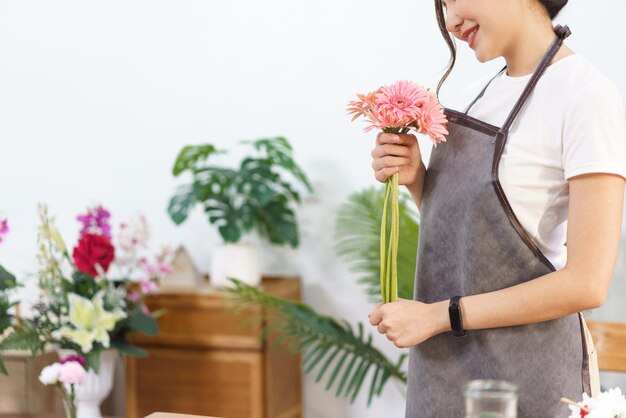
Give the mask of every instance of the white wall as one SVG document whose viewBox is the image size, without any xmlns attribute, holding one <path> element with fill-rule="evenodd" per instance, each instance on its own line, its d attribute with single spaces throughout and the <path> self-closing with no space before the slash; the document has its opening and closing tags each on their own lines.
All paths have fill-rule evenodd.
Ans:
<svg viewBox="0 0 626 418">
<path fill-rule="evenodd" d="M 112 209 L 116 223 L 138 211 L 146 214 L 153 228 L 153 243 L 185 243 L 203 271 L 209 270 L 212 249 L 220 240 L 198 210 L 180 229 L 172 224 L 164 210 L 176 183 L 169 171 L 178 150 L 187 143 L 210 142 L 224 148 L 233 147 L 237 140 L 284 134 L 316 188 L 299 212 L 303 245 L 295 251 L 264 247 L 266 273 L 298 273 L 303 277 L 305 301 L 321 312 L 355 321 L 366 321 L 370 306 L 354 278 L 332 251 L 335 211 L 349 193 L 375 183 L 369 163 L 374 134 L 366 135 L 344 115 L 346 102 L 355 94 L 398 79 L 409 79 L 434 87 L 448 60 L 447 49 L 437 29 L 431 2 L 351 0 L 341 2 L 178 0 L 39 1 L 5 0 L 0 3 L 0 208 L 10 219 L 14 232 L 0 248 L 0 261 L 23 278 L 35 273 L 36 204 L 47 202 L 68 242 L 78 233 L 74 216 L 87 205 L 100 202 Z M 617 83 L 626 98 L 626 32 L 622 31 L 626 8 L 621 2 L 604 0 L 591 2 L 573 2 L 558 21 L 569 25 L 573 33 L 567 42 L 576 52 L 584 55 Z M 306 377 L 304 398 L 307 418 L 404 417 L 404 399 L 392 384 L 368 410 L 363 396 L 351 406 Z M 480 65 L 462 44 L 457 68 L 441 93 L 444 104 L 452 103 L 461 87 L 480 76 L 495 73 L 502 65 L 501 60 Z M 624 321 L 626 250 L 623 245 L 611 299 L 596 316 Z M 394 359 L 400 352 L 383 337 L 375 340 Z M 223 161 L 236 163 L 244 148 Z M 427 140 L 419 139 L 425 151 L 431 146 Z"/>
</svg>

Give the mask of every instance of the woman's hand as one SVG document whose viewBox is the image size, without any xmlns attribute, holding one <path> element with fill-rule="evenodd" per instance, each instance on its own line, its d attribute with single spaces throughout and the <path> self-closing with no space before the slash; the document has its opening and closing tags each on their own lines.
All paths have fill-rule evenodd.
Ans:
<svg viewBox="0 0 626 418">
<path fill-rule="evenodd" d="M 413 300 L 399 299 L 395 302 L 384 304 L 380 301 L 369 315 L 370 324 L 377 327 L 378 331 L 383 334 L 399 348 L 407 348 L 418 344 L 440 333 L 450 329 L 446 301 L 428 304 Z"/>
<path fill-rule="evenodd" d="M 408 185 L 412 184 L 416 181 L 418 173 L 418 167 L 422 163 L 422 159 L 418 143 L 415 135 L 409 134 L 394 134 L 381 132 L 377 135 L 376 142 L 376 147 L 372 150 L 371 154 L 373 158 L 372 167 L 375 173 L 375 178 L 380 182 L 384 183 L 388 177 L 399 172 L 399 185 Z"/>
</svg>

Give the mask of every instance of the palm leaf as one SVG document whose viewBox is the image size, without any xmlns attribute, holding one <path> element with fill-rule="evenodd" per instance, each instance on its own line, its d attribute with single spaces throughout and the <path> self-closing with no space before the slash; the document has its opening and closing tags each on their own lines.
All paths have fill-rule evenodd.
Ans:
<svg viewBox="0 0 626 418">
<path fill-rule="evenodd" d="M 369 407 L 374 395 L 380 395 L 383 387 L 388 378 L 392 377 L 406 385 L 407 378 L 401 367 L 406 357 L 406 353 L 402 353 L 395 365 L 372 345 L 371 334 L 366 338 L 363 334 L 363 323 L 358 323 L 359 330 L 356 334 L 350 325 L 346 320 L 338 321 L 331 317 L 318 314 L 308 305 L 267 294 L 236 279 L 230 278 L 234 286 L 225 290 L 231 297 L 228 304 L 229 311 L 236 314 L 250 306 L 261 306 L 272 316 L 272 320 L 261 323 L 259 314 L 257 324 L 264 330 L 262 334 L 264 339 L 272 332 L 278 334 L 281 342 L 286 342 L 285 346 L 289 349 L 303 354 L 302 362 L 305 373 L 309 373 L 319 366 L 316 382 L 331 373 L 326 389 L 330 389 L 340 376 L 336 391 L 336 396 L 350 396 L 350 403 L 354 402 L 370 369 L 375 368 L 375 375 L 370 384 L 368 402 Z M 343 353 L 338 361 L 333 360 Z M 382 374 L 385 378 L 377 379 Z M 334 368 L 329 367 L 334 363 Z"/>
<path fill-rule="evenodd" d="M 339 256 L 348 262 L 351 271 L 360 275 L 357 282 L 365 286 L 365 291 L 373 303 L 381 300 L 380 279 L 380 232 L 384 197 L 384 187 L 379 189 L 371 187 L 359 192 L 353 193 L 348 197 L 348 201 L 341 206 L 338 213 L 335 232 L 336 241 L 335 248 Z M 404 192 L 399 195 L 399 237 L 398 260 L 398 298 L 413 299 L 414 280 L 419 230 L 419 216 L 414 207 L 413 201 Z"/>
</svg>

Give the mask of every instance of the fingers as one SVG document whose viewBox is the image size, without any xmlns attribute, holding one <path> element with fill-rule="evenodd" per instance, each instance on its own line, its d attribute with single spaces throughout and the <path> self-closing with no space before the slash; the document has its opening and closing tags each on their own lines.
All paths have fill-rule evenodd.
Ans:
<svg viewBox="0 0 626 418">
<path fill-rule="evenodd" d="M 406 157 L 401 157 L 388 156 L 380 158 L 374 159 L 371 165 L 373 169 L 377 171 L 384 168 L 391 168 L 400 167 L 409 164 L 411 160 Z"/>
<path fill-rule="evenodd" d="M 387 179 L 394 174 L 401 172 L 399 167 L 392 167 L 390 168 L 385 168 L 375 172 L 375 176 L 376 180 L 382 183 L 386 182 Z"/>
<path fill-rule="evenodd" d="M 378 303 L 377 303 L 374 310 L 368 314 L 370 324 L 373 325 L 378 325 L 382 319 L 382 311 L 383 310 L 379 309 L 383 304 L 384 303 L 380 302 Z"/>
<path fill-rule="evenodd" d="M 377 145 L 389 144 L 393 144 L 406 145 L 412 142 L 417 140 L 415 135 L 411 134 L 395 134 L 389 133 L 379 132 L 376 138 Z"/>
<path fill-rule="evenodd" d="M 377 145 L 371 152 L 371 156 L 374 158 L 379 158 L 387 156 L 408 157 L 411 155 L 411 150 L 407 146 L 401 145 L 384 144 L 382 145 Z"/>
</svg>

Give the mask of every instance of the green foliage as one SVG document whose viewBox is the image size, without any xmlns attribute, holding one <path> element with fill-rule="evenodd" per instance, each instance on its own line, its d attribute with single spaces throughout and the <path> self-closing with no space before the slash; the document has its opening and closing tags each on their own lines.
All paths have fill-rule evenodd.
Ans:
<svg viewBox="0 0 626 418">
<path fill-rule="evenodd" d="M 381 296 L 379 273 L 380 269 L 380 225 L 385 194 L 384 189 L 371 187 L 362 191 L 351 194 L 346 202 L 340 207 L 336 223 L 336 250 L 339 256 L 349 263 L 351 271 L 361 274 L 357 281 L 366 287 L 365 291 L 372 302 L 380 302 Z M 404 194 L 399 195 L 399 236 L 398 263 L 398 298 L 413 299 L 414 281 L 419 230 L 419 216 L 413 208 L 412 200 Z"/>
<path fill-rule="evenodd" d="M 65 281 L 66 290 L 67 293 L 74 293 L 82 296 L 89 299 L 92 299 L 98 291 L 103 288 L 97 284 L 99 283 L 92 278 L 92 277 L 85 273 L 78 270 L 75 270 L 72 275 L 72 282 Z"/>
<path fill-rule="evenodd" d="M 133 332 L 139 332 L 148 335 L 156 335 L 158 332 L 158 325 L 154 317 L 145 314 L 142 309 L 138 306 L 130 312 L 127 317 L 117 322 L 115 328 L 111 333 L 111 347 L 117 349 L 122 353 L 139 357 L 145 357 L 147 352 L 131 344 L 128 340 L 128 335 Z"/>
<path fill-rule="evenodd" d="M 43 350 L 44 342 L 40 339 L 38 331 L 34 328 L 27 325 L 15 326 L 8 335 L 0 341 L 0 351 L 11 350 L 25 350 L 30 351 L 33 353 Z"/>
<path fill-rule="evenodd" d="M 307 305 L 264 293 L 236 279 L 230 279 L 235 287 L 225 289 L 232 297 L 229 307 L 236 313 L 248 306 L 255 305 L 264 307 L 272 315 L 272 319 L 259 324 L 262 328 L 261 337 L 266 338 L 272 331 L 277 334 L 276 342 L 284 345 L 290 350 L 304 354 L 302 361 L 305 373 L 310 373 L 317 367 L 316 383 L 324 377 L 328 378 L 325 389 L 330 390 L 336 384 L 335 396 L 349 396 L 352 404 L 358 394 L 369 371 L 374 370 L 368 392 L 368 406 L 374 395 L 380 395 L 385 384 L 389 378 L 394 378 L 406 385 L 407 379 L 406 374 L 400 370 L 407 353 L 402 354 L 396 364 L 392 363 L 372 345 L 372 335 L 364 336 L 363 324 L 359 322 L 357 333 L 347 321 L 338 321 L 329 316 L 320 315 Z"/>
<path fill-rule="evenodd" d="M 14 288 L 17 286 L 17 282 L 15 276 L 13 275 L 9 272 L 1 265 L 0 266 L 0 291 L 3 291 Z"/>
<path fill-rule="evenodd" d="M 93 347 L 95 348 L 85 354 L 85 358 L 87 365 L 87 370 L 92 369 L 96 375 L 99 371 L 100 361 L 100 355 L 105 349 L 101 347 Z"/>
<path fill-rule="evenodd" d="M 244 234 L 256 228 L 260 235 L 274 244 L 288 244 L 295 248 L 299 243 L 297 224 L 292 204 L 300 203 L 300 195 L 291 184 L 282 177 L 282 172 L 288 172 L 311 192 L 312 188 L 302 169 L 292 159 L 292 148 L 284 137 L 276 137 L 241 142 L 252 145 L 257 155 L 244 158 L 238 170 L 212 165 L 207 162 L 212 155 L 224 153 L 210 144 L 194 146 L 189 145 L 184 147 L 179 154 L 173 168 L 173 173 L 176 177 L 184 172 L 190 172 L 193 182 L 178 187 L 168 206 L 168 212 L 173 222 L 177 224 L 184 222 L 195 205 L 201 204 L 209 222 L 217 226 L 220 234 L 225 242 L 238 242 Z"/>
</svg>

